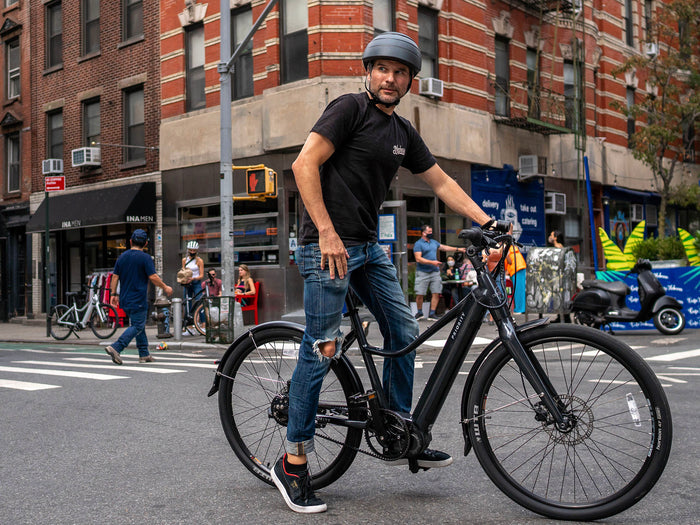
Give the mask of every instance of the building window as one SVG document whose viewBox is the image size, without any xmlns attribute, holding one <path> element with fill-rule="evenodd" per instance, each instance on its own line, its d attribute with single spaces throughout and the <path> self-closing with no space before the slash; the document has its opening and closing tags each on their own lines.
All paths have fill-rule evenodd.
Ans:
<svg viewBox="0 0 700 525">
<path fill-rule="evenodd" d="M 6 44 L 6 90 L 7 88 L 6 96 L 8 99 L 18 97 L 20 96 L 20 52 L 19 39 L 13 39 Z"/>
<path fill-rule="evenodd" d="M 653 39 L 652 25 L 653 19 L 653 0 L 644 0 L 644 15 L 645 25 L 646 41 L 650 43 Z"/>
<path fill-rule="evenodd" d="M 538 53 L 536 49 L 531 48 L 527 48 L 526 55 L 527 76 L 528 98 L 528 116 L 533 118 L 540 119 L 540 104 L 539 81 L 539 74 Z"/>
<path fill-rule="evenodd" d="M 393 0 L 376 0 L 373 5 L 373 18 L 374 36 L 385 32 L 394 31 L 394 4 Z"/>
<path fill-rule="evenodd" d="M 126 40 L 143 36 L 143 4 L 142 0 L 123 0 L 123 39 Z"/>
<path fill-rule="evenodd" d="M 206 107 L 205 94 L 205 71 L 204 28 L 203 24 L 197 24 L 188 27 L 185 32 L 186 60 L 187 65 L 186 74 L 186 111 L 190 111 Z"/>
<path fill-rule="evenodd" d="M 508 117 L 510 108 L 509 99 L 509 40 L 497 36 L 495 40 L 495 72 L 496 76 L 495 95 L 495 115 L 502 116 Z"/>
<path fill-rule="evenodd" d="M 62 6 L 60 2 L 57 2 L 46 5 L 46 67 L 49 68 L 62 65 Z"/>
<path fill-rule="evenodd" d="M 681 59 L 685 61 L 690 60 L 691 56 L 691 25 L 688 19 L 684 18 L 679 18 L 678 23 L 679 45 L 679 55 Z M 685 69 L 690 69 L 690 64 L 689 66 Z"/>
<path fill-rule="evenodd" d="M 572 61 L 566 60 L 563 65 L 563 74 L 565 105 L 565 128 L 574 129 L 575 125 L 575 81 L 574 66 Z"/>
<path fill-rule="evenodd" d="M 628 142 L 629 146 L 632 146 L 633 137 L 635 132 L 635 116 L 631 113 L 628 113 L 627 120 L 627 124 Z M 635 104 L 635 88 L 627 86 L 626 91 L 626 105 L 628 112 L 631 111 L 631 110 Z"/>
<path fill-rule="evenodd" d="M 93 147 L 98 147 L 101 140 L 100 135 L 101 131 L 100 118 L 100 103 L 99 99 L 94 99 L 83 102 L 83 135 L 82 140 L 84 146 Z"/>
<path fill-rule="evenodd" d="M 308 23 L 308 9 L 306 0 L 283 0 L 281 4 L 282 22 L 281 55 L 281 76 L 282 84 L 308 78 L 308 37 L 307 33 Z"/>
<path fill-rule="evenodd" d="M 628 46 L 634 46 L 633 27 L 633 11 L 632 0 L 625 0 L 625 41 Z"/>
<path fill-rule="evenodd" d="M 253 56 L 252 54 L 253 44 L 251 39 L 236 60 L 234 64 L 233 86 L 232 95 L 234 99 L 238 99 L 253 96 L 254 92 L 253 79 Z M 249 32 L 253 23 L 252 10 L 250 6 L 232 11 L 232 54 L 238 46 Z"/>
<path fill-rule="evenodd" d="M 130 146 L 125 148 L 124 158 L 125 162 L 145 161 L 145 155 L 144 97 L 144 91 L 142 86 L 124 92 L 124 144 Z"/>
<path fill-rule="evenodd" d="M 19 0 L 5 0 L 4 2 L 4 6 L 7 7 L 9 7 L 17 3 L 18 3 Z"/>
<path fill-rule="evenodd" d="M 684 156 L 683 158 L 684 162 L 695 162 L 695 128 L 692 122 L 689 122 L 685 119 L 682 124 L 683 136 L 683 148 Z"/>
<path fill-rule="evenodd" d="M 63 114 L 61 110 L 50 113 L 47 114 L 47 158 L 56 159 L 63 159 Z"/>
<path fill-rule="evenodd" d="M 82 18 L 83 56 L 100 51 L 100 0 L 83 0 Z"/>
<path fill-rule="evenodd" d="M 438 42 L 437 19 L 437 11 L 420 7 L 418 8 L 419 46 L 422 57 L 421 71 L 420 73 L 421 77 L 425 78 L 429 77 L 438 78 Z"/>
<path fill-rule="evenodd" d="M 15 192 L 20 191 L 20 144 L 19 133 L 12 133 L 5 136 L 5 144 L 6 174 L 8 192 Z"/>
</svg>

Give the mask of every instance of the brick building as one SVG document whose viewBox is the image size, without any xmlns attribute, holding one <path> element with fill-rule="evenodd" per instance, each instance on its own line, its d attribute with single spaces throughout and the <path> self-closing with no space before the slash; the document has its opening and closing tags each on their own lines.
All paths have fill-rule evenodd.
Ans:
<svg viewBox="0 0 700 525">
<path fill-rule="evenodd" d="M 365 45 L 380 31 L 397 30 L 414 38 L 424 54 L 420 78 L 396 110 L 414 123 L 441 164 L 490 214 L 514 220 L 525 245 L 544 245 L 548 230 L 562 229 L 568 245 L 576 246 L 583 268 L 592 266 L 589 220 L 582 157 L 589 157 L 594 226 L 609 227 L 611 213 L 626 210 L 628 223 L 633 205 L 639 204 L 652 227 L 658 195 L 653 190 L 651 172 L 632 157 L 628 147 L 630 121 L 609 103 L 645 95 L 644 78 L 613 76 L 611 71 L 629 55 L 645 52 L 647 18 L 659 2 L 631 0 L 582 2 L 529 0 L 474 2 L 440 0 L 315 2 L 282 0 L 272 10 L 234 67 L 232 108 L 234 165 L 265 164 L 277 170 L 279 191 L 276 201 L 235 203 L 234 240 L 238 260 L 252 265 L 255 277 L 263 282 L 263 318 L 274 318 L 301 305 L 300 282 L 293 258 L 301 205 L 290 168 L 311 127 L 329 101 L 342 93 L 364 91 L 360 56 Z M 160 152 L 166 222 L 164 229 L 166 266 L 180 257 L 187 239 L 199 238 L 208 265 L 219 265 L 218 179 L 219 169 L 219 4 L 161 0 L 161 55 L 162 115 Z M 439 225 L 438 239 L 454 246 L 456 232 L 466 225 L 433 197 L 426 185 L 401 171 L 391 189 L 391 214 L 395 203 L 405 203 L 399 236 L 410 247 L 422 222 Z M 240 42 L 268 3 L 231 0 L 232 42 Z M 400 239 L 391 248 L 408 256 L 393 255 L 400 272 L 411 260 Z M 245 192 L 243 172 L 234 170 L 234 193 Z"/>
<path fill-rule="evenodd" d="M 113 2 L 89 0 L 38 1 L 25 2 L 30 11 L 31 37 L 31 140 L 33 145 L 30 166 L 32 193 L 30 199 L 32 216 L 27 226 L 31 239 L 33 267 L 33 313 L 44 312 L 43 233 L 46 227 L 45 174 L 65 176 L 65 190 L 49 194 L 48 217 L 50 234 L 51 301 L 64 302 L 66 291 L 78 291 L 91 273 L 111 270 L 119 254 L 128 247 L 128 239 L 133 228 L 142 227 L 149 230 L 156 262 L 160 267 L 160 178 L 158 153 L 160 112 L 159 25 L 158 4 L 152 0 L 124 0 Z"/>
<path fill-rule="evenodd" d="M 0 114 L 0 131 L 2 138 L 0 145 L 0 158 L 2 162 L 2 170 L 0 194 L 0 320 L 6 320 L 10 317 L 25 315 L 28 303 L 27 286 L 31 269 L 31 264 L 25 231 L 25 226 L 29 218 L 29 198 L 31 190 L 30 170 L 32 145 L 31 138 L 30 83 L 29 79 L 31 54 L 25 51 L 29 49 L 29 9 L 26 2 L 8 0 L 4 2 L 0 27 L 0 41 L 2 48 L 0 55 L 0 68 L 4 72 L 2 86 L 2 110 Z"/>
</svg>

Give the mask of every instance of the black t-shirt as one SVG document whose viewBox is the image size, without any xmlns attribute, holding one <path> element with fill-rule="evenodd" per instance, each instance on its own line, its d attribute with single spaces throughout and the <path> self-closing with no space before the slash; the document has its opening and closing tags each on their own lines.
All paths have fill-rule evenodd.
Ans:
<svg viewBox="0 0 700 525">
<path fill-rule="evenodd" d="M 321 167 L 320 174 L 324 202 L 336 231 L 347 246 L 377 241 L 377 224 L 379 207 L 383 203 L 392 180 L 400 166 L 404 166 L 413 173 L 422 173 L 434 165 L 436 161 L 419 135 L 408 120 L 395 114 L 388 115 L 372 104 L 366 93 L 344 95 L 332 101 L 312 129 L 332 142 L 336 151 Z M 306 210 L 303 215 L 300 240 L 303 245 L 318 242 L 318 232 Z"/>
</svg>

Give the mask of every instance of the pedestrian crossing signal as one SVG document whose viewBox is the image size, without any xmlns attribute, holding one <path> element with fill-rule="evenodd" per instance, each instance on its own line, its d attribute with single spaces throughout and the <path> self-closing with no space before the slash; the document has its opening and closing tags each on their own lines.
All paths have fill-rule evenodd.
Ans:
<svg viewBox="0 0 700 525">
<path fill-rule="evenodd" d="M 246 188 L 249 196 L 269 196 L 276 195 L 277 191 L 277 175 L 275 171 L 266 167 L 260 167 L 258 168 L 251 168 L 246 170 Z"/>
</svg>

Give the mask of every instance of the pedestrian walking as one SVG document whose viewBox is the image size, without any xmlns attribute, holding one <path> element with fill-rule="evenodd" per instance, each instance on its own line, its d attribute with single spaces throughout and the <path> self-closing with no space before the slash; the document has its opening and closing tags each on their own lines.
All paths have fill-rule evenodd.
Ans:
<svg viewBox="0 0 700 525">
<path fill-rule="evenodd" d="M 120 307 L 129 315 L 130 325 L 122 334 L 116 342 L 106 348 L 107 353 L 115 364 L 122 365 L 120 354 L 135 337 L 139 355 L 139 363 L 153 362 L 154 358 L 149 353 L 147 336 L 145 331 L 148 309 L 148 282 L 163 289 L 168 296 L 172 296 L 172 288 L 164 283 L 156 273 L 152 257 L 144 252 L 149 240 L 147 234 L 143 229 L 136 229 L 132 234 L 130 240 L 131 249 L 121 254 L 115 265 L 112 278 L 110 283 L 111 293 L 110 304 L 116 308 Z M 116 293 L 119 284 L 119 294 Z"/>
<path fill-rule="evenodd" d="M 313 493 L 306 456 L 314 450 L 315 419 L 321 386 L 331 361 L 341 347 L 342 335 L 340 328 L 345 297 L 349 286 L 372 312 L 385 338 L 385 349 L 396 351 L 402 349 L 419 334 L 418 325 L 407 304 L 395 268 L 377 241 L 378 212 L 399 167 L 404 166 L 430 186 L 451 209 L 484 225 L 490 217 L 442 170 L 413 126 L 393 111 L 408 90 L 421 65 L 421 54 L 415 42 L 403 33 L 387 32 L 374 37 L 363 53 L 366 93 L 345 94 L 332 101 L 314 126 L 292 168 L 305 208 L 296 263 L 304 280 L 304 303 L 306 327 L 290 386 L 286 452 L 272 468 L 272 478 L 290 509 L 303 513 L 324 512 L 328 506 Z M 407 412 L 411 411 L 415 352 L 404 356 L 384 359 L 383 386 L 392 411 Z M 445 467 L 453 461 L 447 453 L 426 449 L 415 459 L 420 467 Z M 407 464 L 405 457 L 393 464 Z"/>
</svg>

